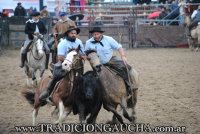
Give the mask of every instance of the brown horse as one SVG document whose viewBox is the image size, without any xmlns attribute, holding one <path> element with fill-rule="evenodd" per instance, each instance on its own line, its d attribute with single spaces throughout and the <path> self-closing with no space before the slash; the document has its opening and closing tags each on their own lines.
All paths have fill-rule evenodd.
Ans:
<svg viewBox="0 0 200 134">
<path fill-rule="evenodd" d="M 136 118 L 135 115 L 135 107 L 137 100 L 137 90 L 132 90 L 131 94 L 127 93 L 127 92 L 125 83 L 123 79 L 114 72 L 108 67 L 101 64 L 99 59 L 95 51 L 89 51 L 85 53 L 89 54 L 88 55 L 89 61 L 93 69 L 97 72 L 103 89 L 102 88 L 103 98 L 103 105 L 106 110 L 109 111 L 113 112 L 113 122 L 117 121 L 116 120 L 116 117 L 120 122 L 120 123 L 124 124 L 122 117 L 118 114 L 117 109 L 116 111 L 118 105 L 120 105 L 123 111 L 123 116 L 129 120 L 130 122 L 134 122 Z M 129 103 L 129 101 L 131 105 L 128 105 L 132 110 L 132 116 L 129 116 L 129 115 L 126 109 L 127 109 L 127 102 Z M 139 82 L 138 80 L 137 84 Z M 130 98 L 129 96 L 130 94 Z"/>
<path fill-rule="evenodd" d="M 69 52 L 62 65 L 62 68 L 67 72 L 66 76 L 59 81 L 54 88 L 54 89 L 51 95 L 52 105 L 55 106 L 56 106 L 56 108 L 52 113 L 52 114 L 56 112 L 57 111 L 59 111 L 59 117 L 56 123 L 62 123 L 66 116 L 69 115 L 73 107 L 73 103 L 75 88 L 76 90 L 77 83 L 76 83 L 78 79 L 80 71 L 83 67 L 83 63 L 79 53 L 80 48 L 79 46 L 76 50 L 72 50 Z M 48 103 L 45 101 L 41 101 L 39 98 L 40 94 L 46 89 L 46 87 L 51 79 L 49 76 L 45 76 L 40 82 L 36 90 L 36 92 L 33 92 L 27 89 L 22 90 L 22 94 L 34 108 L 33 115 L 33 125 L 35 125 L 35 121 L 40 107 L 45 105 Z M 65 60 L 66 61 L 70 62 L 70 70 L 69 68 L 65 69 L 66 64 Z"/>
<path fill-rule="evenodd" d="M 189 38 L 188 41 L 189 46 L 192 51 L 194 51 L 192 50 L 198 51 L 200 47 L 200 25 L 198 25 L 198 26 L 190 31 L 191 33 L 192 38 Z M 186 16 L 185 17 L 185 24 L 188 26 L 191 22 L 190 16 L 188 15 Z"/>
</svg>

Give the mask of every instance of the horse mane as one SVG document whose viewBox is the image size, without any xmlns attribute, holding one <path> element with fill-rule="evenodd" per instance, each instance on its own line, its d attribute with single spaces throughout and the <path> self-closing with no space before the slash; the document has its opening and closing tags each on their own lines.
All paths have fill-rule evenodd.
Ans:
<svg viewBox="0 0 200 134">
<path fill-rule="evenodd" d="M 97 53 L 97 51 L 95 50 L 86 50 L 85 53 L 87 56 L 91 53 L 93 52 Z"/>
<path fill-rule="evenodd" d="M 76 49 L 72 48 L 68 50 L 68 53 L 70 53 L 70 52 L 75 50 L 76 52 Z"/>
</svg>

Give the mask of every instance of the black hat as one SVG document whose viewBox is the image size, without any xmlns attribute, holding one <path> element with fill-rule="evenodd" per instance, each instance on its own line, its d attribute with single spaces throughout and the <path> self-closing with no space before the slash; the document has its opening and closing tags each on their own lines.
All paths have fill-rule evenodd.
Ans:
<svg viewBox="0 0 200 134">
<path fill-rule="evenodd" d="M 45 8 L 47 8 L 47 6 L 43 6 L 43 10 Z"/>
<path fill-rule="evenodd" d="M 93 29 L 88 32 L 90 33 L 99 32 L 103 33 L 104 31 L 100 29 L 102 28 L 98 27 L 94 27 Z"/>
<path fill-rule="evenodd" d="M 70 31 L 75 30 L 76 30 L 77 34 L 81 33 L 80 32 L 80 29 L 74 26 L 69 26 L 66 32 L 65 33 L 66 36 Z"/>
<path fill-rule="evenodd" d="M 16 4 L 19 5 L 17 6 L 21 5 L 21 2 L 20 2 Z"/>
<path fill-rule="evenodd" d="M 34 17 L 36 16 L 40 16 L 40 13 L 38 12 L 34 12 L 30 15 Z"/>
</svg>

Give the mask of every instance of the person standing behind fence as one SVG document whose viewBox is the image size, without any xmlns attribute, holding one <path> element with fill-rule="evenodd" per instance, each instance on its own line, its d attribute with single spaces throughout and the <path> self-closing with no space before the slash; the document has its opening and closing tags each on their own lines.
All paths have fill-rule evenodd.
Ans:
<svg viewBox="0 0 200 134">
<path fill-rule="evenodd" d="M 40 13 L 41 18 L 49 18 L 50 17 L 50 13 L 47 11 L 47 6 L 44 6 L 41 12 Z"/>
<path fill-rule="evenodd" d="M 180 26 L 184 26 L 184 21 L 185 13 L 184 8 L 185 10 L 185 5 L 184 0 L 180 0 L 180 2 L 178 6 L 180 7 L 179 10 L 180 14 L 179 19 L 180 20 L 179 24 Z"/>
<path fill-rule="evenodd" d="M 20 1 L 18 4 L 17 2 L 17 7 L 16 7 L 14 12 L 14 16 L 27 16 L 27 14 L 25 8 L 21 5 Z"/>
</svg>

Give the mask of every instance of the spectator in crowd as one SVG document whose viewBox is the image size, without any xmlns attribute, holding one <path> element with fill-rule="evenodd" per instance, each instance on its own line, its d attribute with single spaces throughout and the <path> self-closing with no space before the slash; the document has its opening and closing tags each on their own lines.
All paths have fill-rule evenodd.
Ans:
<svg viewBox="0 0 200 134">
<path fill-rule="evenodd" d="M 36 6 L 33 10 L 33 13 L 37 12 Z"/>
<path fill-rule="evenodd" d="M 27 14 L 25 8 L 21 5 L 20 1 L 17 5 L 17 7 L 16 7 L 14 12 L 14 16 L 27 16 Z"/>
<path fill-rule="evenodd" d="M 151 0 L 138 0 L 138 4 L 150 4 Z"/>
<path fill-rule="evenodd" d="M 125 25 L 129 25 L 128 19 L 129 18 L 125 16 L 124 18 L 123 16 L 124 24 Z"/>
<path fill-rule="evenodd" d="M 31 17 L 31 16 L 34 11 L 33 12 L 33 7 L 30 7 L 28 11 L 28 16 Z"/>
<path fill-rule="evenodd" d="M 180 2 L 178 6 L 179 6 L 179 14 L 180 12 L 179 21 L 180 19 L 179 24 L 180 26 L 184 26 L 184 22 L 185 12 L 184 10 L 185 6 L 184 0 L 180 0 Z"/>
<path fill-rule="evenodd" d="M 173 0 L 168 0 L 168 4 L 172 4 Z"/>
<path fill-rule="evenodd" d="M 40 13 L 41 18 L 49 18 L 50 17 L 50 13 L 47 11 L 47 6 L 44 6 L 41 12 Z"/>
<path fill-rule="evenodd" d="M 59 17 L 59 12 L 60 12 L 58 7 L 56 7 L 54 8 L 55 16 L 58 17 Z"/>
<path fill-rule="evenodd" d="M 178 17 L 179 15 L 179 10 L 178 3 L 179 5 L 178 0 L 176 0 L 174 1 L 173 2 L 170 8 L 171 13 L 169 14 L 171 14 L 169 18 L 172 19 L 174 19 Z"/>
<path fill-rule="evenodd" d="M 103 22 L 102 22 L 100 17 L 96 17 L 95 22 L 95 26 L 102 26 L 103 24 Z"/>
<path fill-rule="evenodd" d="M 165 18 L 168 14 L 166 8 L 167 7 L 162 7 L 161 10 L 162 11 L 158 18 L 161 19 Z"/>
<path fill-rule="evenodd" d="M 159 3 L 161 3 L 165 4 L 166 2 L 166 0 L 159 0 Z"/>
<path fill-rule="evenodd" d="M 55 26 L 59 19 L 57 17 L 53 17 L 52 20 L 52 26 Z"/>
<path fill-rule="evenodd" d="M 9 17 L 9 12 L 4 9 L 3 10 L 1 17 Z"/>
<path fill-rule="evenodd" d="M 138 0 L 133 0 L 133 4 L 136 5 L 138 4 Z"/>
</svg>

